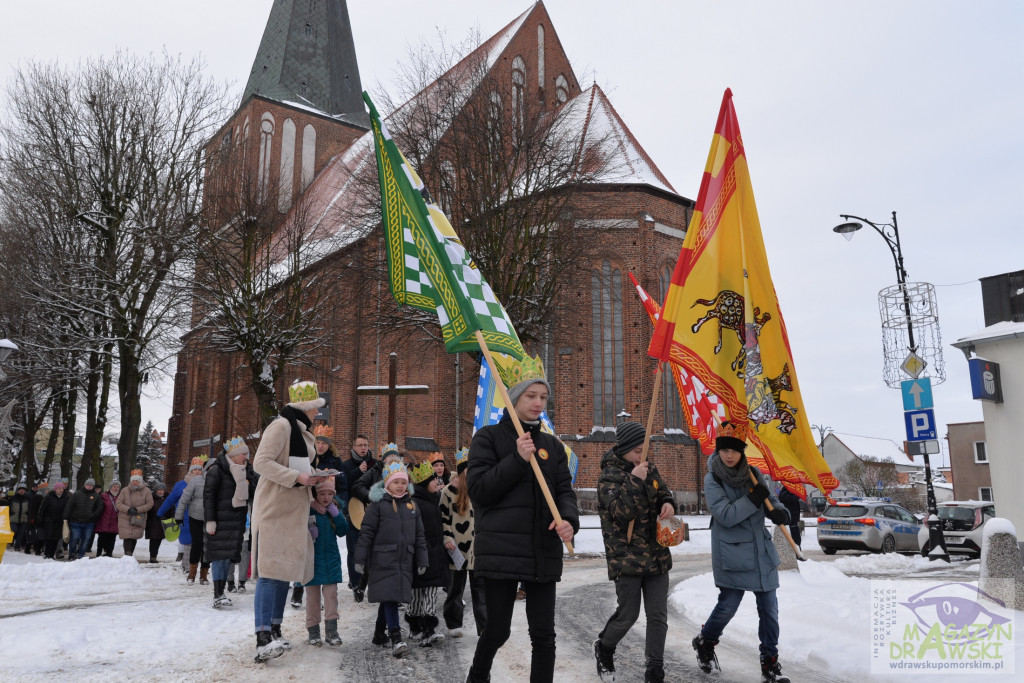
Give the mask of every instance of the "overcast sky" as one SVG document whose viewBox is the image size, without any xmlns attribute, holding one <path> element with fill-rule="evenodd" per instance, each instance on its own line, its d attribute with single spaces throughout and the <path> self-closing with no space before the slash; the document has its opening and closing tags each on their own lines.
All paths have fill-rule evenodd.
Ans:
<svg viewBox="0 0 1024 683">
<path fill-rule="evenodd" d="M 840 432 L 904 440 L 901 393 L 884 385 L 877 291 L 896 282 L 892 258 L 883 240 L 868 228 L 849 243 L 831 231 L 843 212 L 884 222 L 897 210 L 908 279 L 936 284 L 948 381 L 935 388 L 935 410 L 942 437 L 946 423 L 982 420 L 980 405 L 971 399 L 965 358 L 949 344 L 984 327 L 978 278 L 1024 269 L 1024 249 L 1012 204 L 1024 187 L 1024 47 L 1024 3 L 1008 0 L 973 3 L 936 0 L 835 2 L 756 2 L 549 0 L 545 5 L 583 88 L 595 81 L 605 90 L 627 125 L 680 194 L 696 198 L 723 92 L 730 86 L 743 135 L 772 274 L 789 333 L 808 419 Z M 20 59 L 72 62 L 122 49 L 204 56 L 211 76 L 234 83 L 239 95 L 248 75 L 273 0 L 178 0 L 170 4 L 129 0 L 5 2 L 0 40 L 0 81 L 6 83 Z M 355 0 L 349 4 L 363 88 L 387 85 L 410 46 L 436 38 L 438 28 L 459 42 L 475 27 L 487 38 L 531 6 L 528 1 Z M 170 384 L 160 396 L 146 401 L 143 418 L 165 430 L 171 402 Z"/>
</svg>

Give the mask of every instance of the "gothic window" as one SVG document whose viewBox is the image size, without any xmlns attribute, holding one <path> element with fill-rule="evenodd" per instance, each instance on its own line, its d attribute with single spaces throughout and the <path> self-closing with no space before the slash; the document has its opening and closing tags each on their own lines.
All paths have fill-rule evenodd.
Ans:
<svg viewBox="0 0 1024 683">
<path fill-rule="evenodd" d="M 525 80 L 525 65 L 524 61 L 520 56 L 516 56 L 513 61 L 512 66 L 512 79 L 513 115 L 514 125 L 516 133 L 521 135 L 524 131 L 525 119 L 525 104 L 524 100 Z"/>
<path fill-rule="evenodd" d="M 555 95 L 556 101 L 559 105 L 567 101 L 569 92 L 568 89 L 569 88 L 567 80 L 564 74 L 559 74 L 555 81 Z"/>
<path fill-rule="evenodd" d="M 542 91 L 544 87 L 545 62 L 544 57 L 545 30 L 543 25 L 538 25 L 537 34 L 538 64 L 538 86 Z"/>
<path fill-rule="evenodd" d="M 499 142 L 501 135 L 502 104 L 501 97 L 497 92 L 491 92 L 489 98 L 487 125 L 488 129 L 488 144 L 493 154 L 495 147 Z"/>
<path fill-rule="evenodd" d="M 273 115 L 268 112 L 263 113 L 261 123 L 261 135 L 258 168 L 258 198 L 262 201 L 266 196 L 270 178 L 270 168 L 273 138 L 275 129 L 275 124 Z"/>
<path fill-rule="evenodd" d="M 624 407 L 624 359 L 622 309 L 622 276 L 620 270 L 612 267 L 609 261 L 604 260 L 599 269 L 592 270 L 592 296 L 594 419 L 595 426 L 614 426 L 616 413 Z"/>
<path fill-rule="evenodd" d="M 287 212 L 291 205 L 294 188 L 293 182 L 295 157 L 296 137 L 296 127 L 292 119 L 286 118 L 282 127 L 281 144 L 278 209 L 281 213 Z"/>
<path fill-rule="evenodd" d="M 667 429 L 675 429 L 686 430 L 679 393 L 674 378 L 671 374 L 663 374 L 662 386 L 663 396 L 659 398 L 663 401 L 665 421 L 664 426 Z M 671 280 L 673 270 L 672 266 L 665 266 L 659 275 L 660 300 L 664 303 Z M 673 373 L 670 364 L 663 368 L 663 372 Z"/>
<path fill-rule="evenodd" d="M 316 130 L 312 124 L 304 125 L 302 141 L 301 172 L 301 190 L 304 191 L 312 181 L 315 173 L 316 134 Z"/>
</svg>

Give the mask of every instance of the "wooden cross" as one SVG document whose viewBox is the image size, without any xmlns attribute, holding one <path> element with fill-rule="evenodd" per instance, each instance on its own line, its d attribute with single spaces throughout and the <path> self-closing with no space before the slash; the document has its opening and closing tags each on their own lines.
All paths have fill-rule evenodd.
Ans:
<svg viewBox="0 0 1024 683">
<path fill-rule="evenodd" d="M 393 352 L 389 355 L 389 382 L 387 386 L 361 386 L 356 389 L 357 395 L 368 396 L 388 396 L 388 443 L 396 443 L 397 403 L 398 396 L 405 395 L 426 394 L 430 392 L 427 385 L 397 385 L 397 353 Z"/>
</svg>

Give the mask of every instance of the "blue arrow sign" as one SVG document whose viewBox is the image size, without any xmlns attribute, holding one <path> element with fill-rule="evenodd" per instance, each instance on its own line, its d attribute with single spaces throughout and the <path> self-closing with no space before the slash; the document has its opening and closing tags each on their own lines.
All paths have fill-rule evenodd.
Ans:
<svg viewBox="0 0 1024 683">
<path fill-rule="evenodd" d="M 913 442 L 937 439 L 934 412 L 931 408 L 925 410 L 905 411 L 905 421 L 907 440 Z"/>
<path fill-rule="evenodd" d="M 930 378 L 925 377 L 911 380 L 906 380 L 901 382 L 901 389 L 903 401 L 903 406 L 905 411 L 919 410 L 933 408 L 932 388 Z"/>
</svg>

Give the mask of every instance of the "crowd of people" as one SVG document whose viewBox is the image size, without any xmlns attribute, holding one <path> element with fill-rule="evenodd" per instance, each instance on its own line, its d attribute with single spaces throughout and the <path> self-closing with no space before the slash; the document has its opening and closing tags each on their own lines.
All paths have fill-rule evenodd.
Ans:
<svg viewBox="0 0 1024 683">
<path fill-rule="evenodd" d="M 297 608 L 305 597 L 306 645 L 339 646 L 340 588 L 347 581 L 338 543 L 344 537 L 348 552 L 347 585 L 354 601 L 377 604 L 377 615 L 367 640 L 401 658 L 413 643 L 426 648 L 448 637 L 463 637 L 467 584 L 477 640 L 467 682 L 487 682 L 498 650 L 510 639 L 515 601 L 524 598 L 531 652 L 530 681 L 549 682 L 554 678 L 556 584 L 561 580 L 563 549 L 579 529 L 579 510 L 562 442 L 542 430 L 540 418 L 551 392 L 544 375 L 527 375 L 508 390 L 510 405 L 498 423 L 478 429 L 469 448 L 454 453 L 454 477 L 440 452 L 416 464 L 392 442 L 374 458 L 365 435 L 356 435 L 348 459 L 335 453 L 331 427 L 312 424 L 324 402 L 312 381 L 293 384 L 288 403 L 265 429 L 253 459 L 242 436 L 229 440 L 215 459 L 193 458 L 186 477 L 168 492 L 161 482 L 146 486 L 137 470 L 125 489 L 115 482 L 103 493 L 90 478 L 72 495 L 61 480 L 49 492 L 18 487 L 9 502 L 15 550 L 74 560 L 86 557 L 96 536 L 96 556 L 111 555 L 118 536 L 126 556 L 133 555 L 138 539 L 149 538 L 149 562 L 156 562 L 161 540 L 175 533 L 186 583 L 213 584 L 213 608 L 232 607 L 228 593 L 245 591 L 246 581 L 254 580 L 255 662 L 264 663 L 293 648 L 281 630 L 289 594 Z M 674 495 L 644 450 L 645 427 L 628 421 L 616 427 L 616 445 L 602 457 L 598 501 L 609 578 L 615 585 L 616 607 L 592 642 L 596 672 L 603 682 L 615 681 L 615 648 L 637 620 L 642 606 L 646 613 L 645 682 L 663 682 L 671 551 L 659 541 L 659 523 L 677 514 Z M 711 515 L 712 567 L 719 601 L 692 641 L 700 669 L 709 673 L 719 666 L 715 648 L 746 592 L 753 592 L 758 610 L 762 681 L 787 683 L 778 660 L 778 558 L 764 520 L 787 525 L 790 515 L 766 486 L 760 472 L 746 461 L 744 441 L 731 435 L 725 423 L 709 461 L 704 487 Z"/>
</svg>

